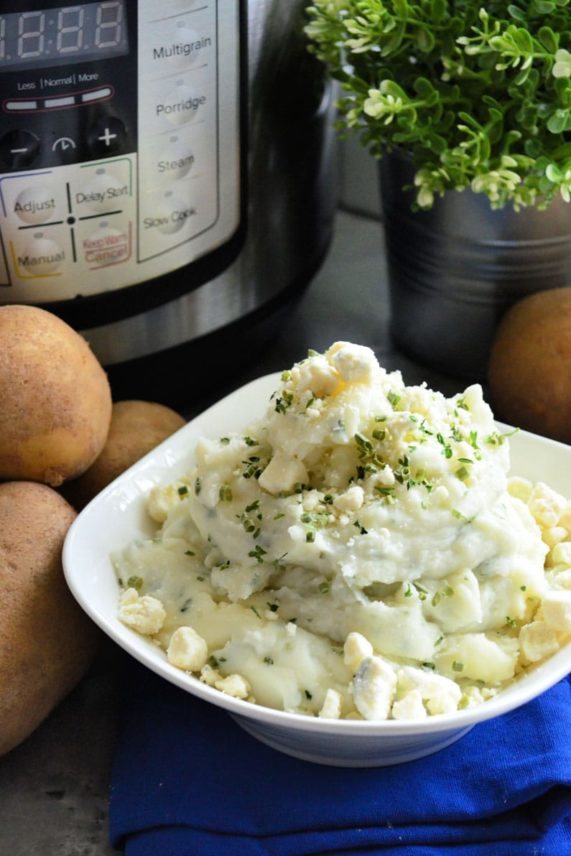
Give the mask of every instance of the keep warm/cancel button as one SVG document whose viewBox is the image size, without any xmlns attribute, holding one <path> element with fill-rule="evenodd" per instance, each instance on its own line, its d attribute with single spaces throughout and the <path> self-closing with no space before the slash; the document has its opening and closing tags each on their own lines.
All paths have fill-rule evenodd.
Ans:
<svg viewBox="0 0 571 856">
<path fill-rule="evenodd" d="M 82 241 L 82 247 L 85 260 L 91 270 L 114 265 L 127 261 L 131 255 L 131 223 L 126 224 L 124 228 L 116 228 L 112 226 L 105 220 L 100 222 L 98 228 Z"/>
</svg>

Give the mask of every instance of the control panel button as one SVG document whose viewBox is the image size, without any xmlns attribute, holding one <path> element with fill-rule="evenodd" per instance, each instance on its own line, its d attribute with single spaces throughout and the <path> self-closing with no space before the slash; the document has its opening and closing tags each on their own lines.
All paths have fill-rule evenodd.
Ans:
<svg viewBox="0 0 571 856">
<path fill-rule="evenodd" d="M 161 151 L 156 161 L 156 171 L 158 175 L 168 179 L 180 179 L 188 174 L 195 162 L 195 157 L 188 142 L 175 135 L 169 138 L 168 143 Z"/>
<path fill-rule="evenodd" d="M 205 46 L 205 41 L 209 46 L 211 39 L 201 39 L 195 31 L 187 26 L 184 21 L 179 21 L 175 29 L 172 46 L 164 50 L 172 66 L 183 69 L 189 67 L 194 63 L 200 52 L 201 48 Z"/>
<path fill-rule="evenodd" d="M 19 266 L 26 269 L 28 272 L 39 276 L 53 273 L 60 269 L 65 259 L 65 252 L 57 242 L 51 238 L 47 237 L 41 231 L 33 235 L 32 239 L 27 242 L 22 253 L 17 256 Z"/>
<path fill-rule="evenodd" d="M 5 134 L 0 140 L 0 158 L 3 164 L 12 169 L 21 169 L 31 165 L 39 153 L 40 147 L 40 143 L 37 136 L 27 131 L 21 130 L 14 130 Z"/>
<path fill-rule="evenodd" d="M 27 224 L 38 224 L 43 223 L 49 220 L 54 216 L 56 209 L 56 201 L 53 189 L 42 185 L 33 187 L 26 187 L 19 193 L 14 203 L 14 212 L 20 220 Z"/>
<path fill-rule="evenodd" d="M 81 95 L 81 103 L 92 103 L 97 101 L 109 99 L 113 93 L 112 87 L 103 87 L 98 89 L 86 92 Z"/>
<path fill-rule="evenodd" d="M 85 186 L 74 191 L 73 196 L 75 209 L 81 216 L 86 208 L 89 212 L 105 213 L 115 209 L 130 195 L 128 184 L 107 173 L 105 168 L 98 168 Z"/>
<path fill-rule="evenodd" d="M 26 112 L 38 110 L 38 102 L 35 100 L 28 100 L 18 99 L 16 100 L 8 100 L 4 102 L 4 109 L 8 112 Z"/>
<path fill-rule="evenodd" d="M 126 130 L 122 121 L 116 117 L 110 116 L 103 116 L 96 120 L 89 130 L 88 135 L 88 140 L 89 146 L 92 152 L 98 155 L 105 156 L 115 153 L 121 149 L 125 140 L 126 134 Z"/>
<path fill-rule="evenodd" d="M 174 125 L 182 125 L 194 119 L 202 107 L 206 102 L 206 96 L 198 94 L 195 90 L 189 87 L 183 80 L 179 80 L 173 90 L 172 89 L 165 99 L 156 103 L 156 116 L 160 119 L 165 119 L 170 123 Z"/>
<path fill-rule="evenodd" d="M 89 234 L 82 242 L 82 248 L 85 261 L 90 269 L 112 266 L 128 261 L 131 255 L 131 223 L 126 223 L 124 229 L 110 224 L 107 220 L 99 221 L 97 229 Z"/>
<path fill-rule="evenodd" d="M 44 99 L 43 104 L 44 109 L 55 109 L 67 107 L 74 106 L 75 102 L 75 97 L 72 95 L 67 96 L 48 98 Z"/>
<path fill-rule="evenodd" d="M 159 232 L 163 234 L 174 234 L 184 227 L 187 222 L 196 214 L 195 208 L 173 193 L 173 191 L 168 191 L 162 195 L 158 204 L 151 214 L 143 218 L 143 228 L 151 232 Z"/>
</svg>

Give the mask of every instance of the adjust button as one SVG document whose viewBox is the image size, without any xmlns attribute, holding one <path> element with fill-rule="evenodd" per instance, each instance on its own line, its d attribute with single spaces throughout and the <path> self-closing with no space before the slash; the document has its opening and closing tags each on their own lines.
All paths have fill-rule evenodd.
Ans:
<svg viewBox="0 0 571 856">
<path fill-rule="evenodd" d="M 24 188 L 18 195 L 14 203 L 14 212 L 20 220 L 28 224 L 38 224 L 43 223 L 49 220 L 53 217 L 56 210 L 56 202 L 53 190 L 46 186 L 39 185 L 37 186 Z"/>
<path fill-rule="evenodd" d="M 0 140 L 0 159 L 5 166 L 12 169 L 21 169 L 26 167 L 33 163 L 39 152 L 40 144 L 38 137 L 28 131 L 20 130 L 14 130 L 5 134 Z"/>
<path fill-rule="evenodd" d="M 110 116 L 101 116 L 90 128 L 88 134 L 88 140 L 89 146 L 92 152 L 97 155 L 103 156 L 115 153 L 121 150 L 125 141 L 126 135 L 126 130 L 122 121 L 116 117 Z"/>
</svg>

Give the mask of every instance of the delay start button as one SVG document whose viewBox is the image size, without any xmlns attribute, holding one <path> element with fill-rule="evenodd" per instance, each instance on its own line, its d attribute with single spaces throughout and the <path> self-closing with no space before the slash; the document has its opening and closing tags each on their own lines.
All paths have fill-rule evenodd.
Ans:
<svg viewBox="0 0 571 856">
<path fill-rule="evenodd" d="M 80 190 L 76 189 L 73 194 L 75 205 L 78 212 L 83 215 L 85 209 L 95 212 L 102 213 L 108 212 L 125 200 L 129 195 L 129 188 L 128 184 L 120 181 L 114 176 L 107 173 L 104 168 L 99 168 L 89 182 Z"/>
</svg>

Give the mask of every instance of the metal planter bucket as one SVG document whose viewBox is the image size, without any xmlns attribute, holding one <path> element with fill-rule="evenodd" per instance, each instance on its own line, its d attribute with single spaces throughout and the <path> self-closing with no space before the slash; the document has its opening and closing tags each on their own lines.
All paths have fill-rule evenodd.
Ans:
<svg viewBox="0 0 571 856">
<path fill-rule="evenodd" d="M 391 333 L 396 344 L 404 351 L 432 368 L 469 380 L 484 380 L 490 347 L 499 319 L 513 302 L 539 290 L 571 285 L 571 205 L 558 198 L 545 212 L 527 208 L 516 213 L 511 206 L 501 210 L 492 210 L 486 196 L 466 191 L 460 193 L 452 191 L 437 199 L 431 211 L 412 212 L 413 190 L 402 191 L 403 185 L 411 185 L 414 171 L 406 157 L 391 153 L 380 162 L 381 189 L 391 298 Z"/>
</svg>

